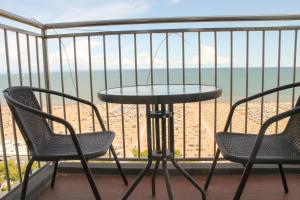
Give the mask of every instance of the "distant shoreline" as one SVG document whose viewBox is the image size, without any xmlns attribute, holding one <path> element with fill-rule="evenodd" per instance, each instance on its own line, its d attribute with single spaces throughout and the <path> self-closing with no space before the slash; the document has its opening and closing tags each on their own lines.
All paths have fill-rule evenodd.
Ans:
<svg viewBox="0 0 300 200">
<path fill-rule="evenodd" d="M 64 92 L 72 95 L 76 95 L 76 82 L 78 82 L 79 97 L 89 100 L 92 93 L 95 103 L 97 100 L 97 93 L 105 88 L 105 77 L 107 78 L 106 83 L 108 88 L 120 87 L 120 74 L 122 77 L 122 86 L 128 86 L 135 85 L 137 81 L 138 85 L 150 85 L 153 78 L 153 84 L 167 84 L 167 72 L 165 68 L 153 68 L 153 77 L 151 78 L 150 68 L 146 69 L 139 69 L 136 73 L 135 69 L 123 69 L 121 75 L 119 69 L 113 69 L 107 70 L 106 77 L 103 69 L 93 68 L 93 72 L 90 77 L 89 71 L 85 70 L 78 71 L 77 81 L 74 71 L 70 73 L 68 69 L 64 67 L 64 71 L 62 74 L 59 72 L 50 72 L 50 88 L 54 90 L 60 91 L 62 90 L 61 81 L 61 75 L 63 76 L 64 86 Z M 229 101 L 231 91 L 233 102 L 246 96 L 246 88 L 248 88 L 248 97 L 261 91 L 263 86 L 264 90 L 276 87 L 278 86 L 277 79 L 278 67 L 266 67 L 264 71 L 264 77 L 262 77 L 262 69 L 257 67 L 251 67 L 248 72 L 247 87 L 246 86 L 246 69 L 242 68 L 234 67 L 232 73 L 232 86 L 231 83 L 230 68 L 217 68 L 217 86 L 223 89 L 222 95 L 217 101 Z M 201 68 L 201 82 L 199 78 L 199 68 L 185 68 L 185 83 L 190 84 L 200 84 L 215 85 L 215 68 Z M 288 84 L 292 82 L 294 68 L 290 67 L 280 67 L 280 85 Z M 174 84 L 183 83 L 183 77 L 182 68 L 171 68 L 169 71 L 169 83 Z M 41 87 L 44 87 L 44 76 L 33 73 L 31 77 L 33 87 L 38 87 L 40 79 Z M 280 93 L 280 101 L 290 101 L 292 97 L 291 89 Z M 8 85 L 7 75 L 0 74 L 0 91 L 3 91 Z M 20 78 L 18 74 L 11 74 L 11 82 L 12 86 L 20 85 Z M 30 85 L 30 79 L 29 74 L 24 73 L 22 77 L 23 85 Z M 265 98 L 266 101 L 276 100 L 275 95 Z M 90 91 L 90 82 L 93 86 L 93 91 Z M 0 102 L 4 101 L 2 94 L 0 97 Z M 297 68 L 297 74 L 300 74 L 300 68 Z M 55 103 L 55 98 L 52 102 L 57 105 L 61 102 Z M 135 80 L 136 74 L 139 80 Z M 299 79 L 297 75 L 296 82 Z M 91 76 L 93 80 L 89 80 Z M 265 84 L 262 86 L 262 82 Z"/>
</svg>

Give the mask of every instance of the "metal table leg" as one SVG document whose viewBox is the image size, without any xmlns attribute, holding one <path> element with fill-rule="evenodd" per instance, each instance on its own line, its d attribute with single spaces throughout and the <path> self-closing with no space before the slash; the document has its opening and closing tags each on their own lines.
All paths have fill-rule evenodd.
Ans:
<svg viewBox="0 0 300 200">
<path fill-rule="evenodd" d="M 206 199 L 206 195 L 205 192 L 196 182 L 182 167 L 181 168 L 173 158 L 172 160 L 171 160 L 173 164 L 184 176 L 186 178 L 201 192 L 202 198 L 204 200 Z"/>
<path fill-rule="evenodd" d="M 160 160 L 157 160 L 155 164 L 154 170 L 151 181 L 152 189 L 152 196 L 154 197 L 156 193 L 155 186 L 155 180 L 157 172 L 159 166 Z"/>
<path fill-rule="evenodd" d="M 156 145 L 155 143 L 155 148 L 158 152 L 160 149 L 160 137 L 159 122 L 159 118 L 155 118 L 155 139 Z M 159 165 L 161 159 L 157 159 L 156 163 L 155 164 L 154 170 L 151 181 L 152 189 L 152 196 L 154 197 L 156 193 L 155 186 L 155 181 L 156 175 Z M 155 106 L 155 111 L 158 111 L 159 109 L 159 107 L 157 103 Z"/>
<path fill-rule="evenodd" d="M 186 178 L 201 192 L 202 199 L 206 200 L 206 195 L 204 191 L 190 175 L 182 168 L 177 164 L 174 158 L 174 128 L 173 109 L 173 105 L 169 103 L 169 111 L 167 116 L 166 108 L 165 104 L 162 104 L 160 112 L 158 109 L 158 105 L 155 106 L 155 111 L 154 115 L 156 114 L 158 115 L 153 117 L 155 117 L 156 131 L 156 150 L 154 154 L 152 154 L 151 131 L 151 124 L 150 105 L 146 105 L 147 127 L 147 133 L 148 155 L 148 163 L 145 169 L 141 172 L 132 185 L 123 197 L 122 199 L 127 199 L 132 192 L 150 168 L 152 164 L 152 160 L 155 159 L 156 161 L 151 181 L 152 187 L 152 195 L 155 196 L 155 179 L 156 175 L 159 165 L 160 161 L 162 162 L 163 174 L 165 178 L 166 185 L 169 199 L 171 200 L 173 199 L 173 195 L 170 181 L 170 177 L 168 171 L 167 161 L 171 161 L 175 168 L 179 170 L 184 176 Z M 167 149 L 167 135 L 166 118 L 169 118 L 169 146 Z M 160 139 L 159 122 L 158 118 L 161 118 L 161 133 L 162 139 L 161 144 L 162 150 L 160 150 Z"/>
<path fill-rule="evenodd" d="M 175 168 L 179 170 L 184 176 L 186 178 L 201 192 L 202 198 L 204 200 L 206 199 L 206 195 L 204 191 L 197 183 L 183 168 L 178 165 L 174 158 L 174 121 L 173 114 L 170 118 L 169 122 L 170 136 L 170 150 L 173 155 L 171 159 L 172 164 L 176 167 Z M 172 113 L 173 113 L 173 104 L 170 104 L 169 107 L 169 112 Z"/>
<path fill-rule="evenodd" d="M 136 187 L 141 180 L 146 174 L 147 172 L 150 168 L 152 164 L 152 160 L 153 159 L 149 160 L 147 165 L 146 167 L 139 175 L 135 180 L 134 182 L 129 189 L 122 198 L 123 200 L 127 199 Z"/>
<path fill-rule="evenodd" d="M 169 173 L 168 174 L 167 159 L 168 159 L 167 154 L 167 144 L 166 137 L 167 139 L 166 132 L 166 111 L 165 104 L 163 104 L 161 105 L 162 121 L 162 131 L 161 129 L 162 135 L 162 163 L 163 171 L 165 179 L 167 189 L 169 198 L 171 200 L 173 199 L 173 195 L 171 187 Z M 171 157 L 173 157 L 172 154 L 174 152 L 169 152 L 171 153 Z"/>
<path fill-rule="evenodd" d="M 146 167 L 139 175 L 135 180 L 133 184 L 131 185 L 129 189 L 122 198 L 122 200 L 123 200 L 127 199 L 136 187 L 141 180 L 146 174 L 147 172 L 150 168 L 152 164 L 152 150 L 151 133 L 151 127 L 150 110 L 150 105 L 147 104 L 146 107 L 147 125 L 147 137 L 148 155 L 148 162 Z"/>
</svg>

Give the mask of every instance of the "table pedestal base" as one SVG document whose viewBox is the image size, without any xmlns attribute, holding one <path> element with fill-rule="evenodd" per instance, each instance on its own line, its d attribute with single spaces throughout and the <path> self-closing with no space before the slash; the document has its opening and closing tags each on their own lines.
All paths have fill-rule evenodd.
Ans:
<svg viewBox="0 0 300 200">
<path fill-rule="evenodd" d="M 181 167 L 177 163 L 174 158 L 174 128 L 173 109 L 173 105 L 169 103 L 169 111 L 166 111 L 165 104 L 161 104 L 161 110 L 159 110 L 159 106 L 155 104 L 155 110 L 150 112 L 150 105 L 146 104 L 147 128 L 147 134 L 148 156 L 148 162 L 146 167 L 138 176 L 134 182 L 126 193 L 122 199 L 127 199 L 136 187 L 141 180 L 146 174 L 150 168 L 152 164 L 153 160 L 156 160 L 154 168 L 151 181 L 152 189 L 152 196 L 155 196 L 156 192 L 155 187 L 155 179 L 160 162 L 162 163 L 163 174 L 165 178 L 166 185 L 169 199 L 172 200 L 173 196 L 168 169 L 167 162 L 170 161 L 174 166 L 178 170 L 191 182 L 193 186 L 197 188 L 200 191 L 202 199 L 207 199 L 204 191 L 190 175 Z M 153 152 L 151 137 L 152 139 L 151 118 L 154 118 L 155 124 L 155 138 L 156 148 Z M 169 125 L 168 150 L 167 147 L 167 137 L 166 118 L 168 118 Z M 159 121 L 161 118 L 161 131 Z M 161 139 L 161 145 L 159 144 Z"/>
</svg>

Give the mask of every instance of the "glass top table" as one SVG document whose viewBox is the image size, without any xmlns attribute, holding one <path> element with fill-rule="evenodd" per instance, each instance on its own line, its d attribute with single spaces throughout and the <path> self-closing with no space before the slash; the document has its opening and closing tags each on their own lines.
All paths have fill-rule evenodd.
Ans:
<svg viewBox="0 0 300 200">
<path fill-rule="evenodd" d="M 206 199 L 206 195 L 204 191 L 190 175 L 176 162 L 174 154 L 174 145 L 175 141 L 174 136 L 174 117 L 173 104 L 182 103 L 196 102 L 215 99 L 221 96 L 222 90 L 217 87 L 208 85 L 188 84 L 172 84 L 168 85 L 155 85 L 131 86 L 115 88 L 104 90 L 98 93 L 98 98 L 103 101 L 109 103 L 132 104 L 146 104 L 147 141 L 148 159 L 147 165 L 143 171 L 138 176 L 129 189 L 124 195 L 122 199 L 127 199 L 150 168 L 153 160 L 156 161 L 151 180 L 152 188 L 152 195 L 155 196 L 155 178 L 160 162 L 162 165 L 162 169 L 166 184 L 169 199 L 173 199 L 173 194 L 169 175 L 167 162 L 170 161 L 192 184 L 192 185 L 198 189 L 201 195 L 202 199 Z M 152 147 L 152 131 L 154 132 L 153 137 L 155 143 Z M 152 124 L 154 125 L 152 130 Z"/>
<path fill-rule="evenodd" d="M 188 84 L 171 84 L 169 85 L 155 85 L 133 86 L 121 87 L 104 90 L 98 93 L 98 98 L 103 101 L 111 103 L 134 104 L 165 104 L 184 103 L 202 101 L 216 98 L 221 96 L 222 90 L 217 87 L 208 85 Z"/>
</svg>

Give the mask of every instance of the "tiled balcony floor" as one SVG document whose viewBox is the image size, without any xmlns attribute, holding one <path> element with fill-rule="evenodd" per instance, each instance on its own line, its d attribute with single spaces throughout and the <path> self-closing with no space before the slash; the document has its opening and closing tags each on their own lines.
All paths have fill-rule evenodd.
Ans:
<svg viewBox="0 0 300 200">
<path fill-rule="evenodd" d="M 241 199 L 264 200 L 295 200 L 300 199 L 300 175 L 296 175 L 288 174 L 287 178 L 290 191 L 288 195 L 284 193 L 280 176 L 276 175 L 252 175 L 249 179 Z M 54 189 L 48 188 L 37 198 L 41 200 L 48 200 L 52 199 L 57 200 L 78 200 L 93 199 L 92 192 L 84 175 L 58 174 L 56 184 Z M 210 187 L 207 193 L 207 199 L 214 200 L 226 200 L 232 199 L 239 182 L 241 176 L 230 176 L 218 175 L 213 177 Z M 96 176 L 96 183 L 103 199 L 106 200 L 114 200 L 121 199 L 123 193 L 125 193 L 129 186 L 125 186 L 119 176 Z M 157 195 L 154 199 L 151 195 L 151 176 L 146 176 L 141 182 L 132 194 L 129 199 L 136 200 L 142 200 L 167 199 L 167 194 L 164 179 L 162 176 L 158 176 L 156 184 L 157 191 Z M 183 176 L 177 175 L 171 176 L 173 193 L 175 199 L 182 199 L 187 200 L 200 199 L 199 193 Z M 194 176 L 197 181 L 203 186 L 204 184 L 205 176 Z M 136 176 L 128 176 L 130 185 Z"/>
</svg>

